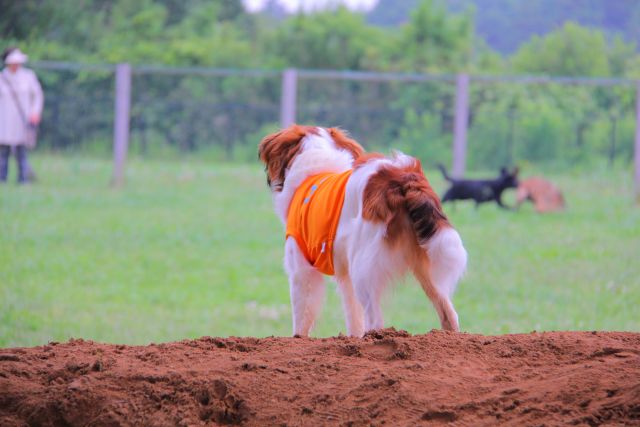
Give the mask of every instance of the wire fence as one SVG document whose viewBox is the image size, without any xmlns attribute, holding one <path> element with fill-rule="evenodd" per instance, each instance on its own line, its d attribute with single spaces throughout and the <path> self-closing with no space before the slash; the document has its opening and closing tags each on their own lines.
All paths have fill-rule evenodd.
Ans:
<svg viewBox="0 0 640 427">
<path fill-rule="evenodd" d="M 78 150 L 90 148 L 108 151 L 112 140 L 114 109 L 114 99 L 115 88 L 113 74 L 115 67 L 105 66 L 87 66 L 76 64 L 36 64 L 34 68 L 45 92 L 45 107 L 40 131 L 39 146 L 57 150 Z"/>
<path fill-rule="evenodd" d="M 132 68 L 129 127 L 129 152 L 144 157 L 182 153 L 210 153 L 222 159 L 255 161 L 255 146 L 263 136 L 289 121 L 322 126 L 338 126 L 347 130 L 369 150 L 399 149 L 422 159 L 427 164 L 452 163 L 457 97 L 456 75 L 396 74 L 297 70 L 288 84 L 281 72 L 260 70 L 231 70 L 143 66 Z M 588 79 L 537 77 L 493 77 L 471 76 L 468 92 L 465 158 L 467 169 L 477 170 L 526 163 L 561 169 L 598 163 L 610 166 L 628 166 L 633 163 L 636 128 L 637 82 L 623 79 Z M 115 66 L 41 62 L 32 65 L 44 86 L 46 101 L 41 134 L 41 145 L 49 149 L 111 153 L 114 136 Z"/>
</svg>

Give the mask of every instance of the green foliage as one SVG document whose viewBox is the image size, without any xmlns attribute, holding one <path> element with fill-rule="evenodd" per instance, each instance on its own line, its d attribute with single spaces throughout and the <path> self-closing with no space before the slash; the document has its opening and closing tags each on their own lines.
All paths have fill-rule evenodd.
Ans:
<svg viewBox="0 0 640 427">
<path fill-rule="evenodd" d="M 564 76 L 579 76 L 598 77 L 610 75 L 610 68 L 607 53 L 607 44 L 604 36 L 601 31 L 587 29 L 569 21 L 562 28 L 543 37 L 534 36 L 531 41 L 524 44 L 512 59 L 514 70 L 521 73 L 532 73 L 537 74 L 541 73 Z"/>
<path fill-rule="evenodd" d="M 364 16 L 342 8 L 318 13 L 289 16 L 278 22 L 272 17 L 246 14 L 240 0 L 0 0 L 0 45 L 20 44 L 35 59 L 66 60 L 84 62 L 120 62 L 227 67 L 312 68 L 362 70 L 393 70 L 413 72 L 457 72 L 461 70 L 494 73 L 505 72 L 502 59 L 482 38 L 474 35 L 474 23 L 512 15 L 524 16 L 528 19 L 557 20 L 571 11 L 583 21 L 586 15 L 568 0 L 542 0 L 538 2 L 503 1 L 503 11 L 484 3 L 480 9 L 473 0 L 457 0 L 447 3 L 441 0 L 408 0 L 401 6 L 383 1 L 370 17 L 374 21 L 379 10 L 392 8 L 401 15 L 408 14 L 410 19 L 398 28 L 390 27 L 381 28 L 367 23 Z M 601 31 L 569 22 L 560 29 L 543 36 L 535 36 L 511 58 L 516 72 L 590 76 L 637 75 L 640 62 L 634 45 L 624 42 L 620 36 L 610 37 Z M 591 6 L 594 14 L 625 22 L 633 29 L 634 16 L 640 13 L 640 8 L 634 6 L 625 15 L 624 8 L 592 2 Z M 497 28 L 502 21 L 491 24 Z"/>
<path fill-rule="evenodd" d="M 249 158 L 243 143 L 278 121 L 281 81 L 277 71 L 288 68 L 447 73 L 465 71 L 475 74 L 533 73 L 575 76 L 640 76 L 640 56 L 633 45 L 596 29 L 571 23 L 545 35 L 535 36 L 510 58 L 504 58 L 473 34 L 481 13 L 499 14 L 495 7 L 473 9 L 474 1 L 415 0 L 397 7 L 401 11 L 413 7 L 408 20 L 398 27 L 378 27 L 368 24 L 364 16 L 342 7 L 335 10 L 276 18 L 266 15 L 250 15 L 244 11 L 241 0 L 25 0 L 21 2 L 0 0 L 0 45 L 20 45 L 33 59 L 64 60 L 85 63 L 117 63 L 269 70 L 276 72 L 255 77 L 172 76 L 152 73 L 135 74 L 132 111 L 133 149 L 148 155 L 202 151 L 215 158 Z M 523 161 L 571 166 L 588 164 L 598 156 L 629 160 L 630 135 L 624 128 L 635 108 L 635 92 L 627 88 L 591 88 L 548 85 L 516 89 L 510 84 L 471 83 L 471 127 L 469 131 L 469 158 L 473 168 L 495 167 Z M 399 147 L 428 161 L 447 163 L 453 122 L 454 88 L 449 83 L 433 82 L 414 84 L 302 79 L 298 80 L 298 121 L 348 128 L 369 148 Z M 113 111 L 113 76 L 109 71 L 83 72 L 36 70 L 44 85 L 47 99 L 42 128 L 42 146 L 58 149 L 72 148 L 108 152 L 88 145 L 107 143 L 111 136 Z M 556 19 L 576 7 L 562 0 L 553 8 L 547 0 L 532 2 L 505 0 L 506 10 L 516 11 L 545 22 Z M 620 18 L 620 9 L 611 5 L 611 13 Z M 546 7 L 548 16 L 539 17 Z"/>
<path fill-rule="evenodd" d="M 313 69 L 329 69 L 350 70 L 375 69 L 380 66 L 377 62 L 382 55 L 381 48 L 386 45 L 384 31 L 366 25 L 362 16 L 353 13 L 342 7 L 333 12 L 322 12 L 311 15 L 299 14 L 288 19 L 268 33 L 263 47 L 269 65 L 281 68 L 290 67 Z"/>
<path fill-rule="evenodd" d="M 397 138 L 393 143 L 393 148 L 403 152 L 410 153 L 422 160 L 423 164 L 428 167 L 432 167 L 438 164 L 451 164 L 451 147 L 452 139 L 450 135 L 443 135 L 441 131 L 441 125 L 440 118 L 432 113 L 427 112 L 420 114 L 413 110 L 408 109 Z"/>
<path fill-rule="evenodd" d="M 610 44 L 608 49 L 609 67 L 612 76 L 622 76 L 629 75 L 634 68 L 634 59 L 638 58 L 636 51 L 636 44 L 626 43 L 621 37 L 616 36 Z"/>
<path fill-rule="evenodd" d="M 229 12 L 223 13 L 218 3 L 204 3 L 190 10 L 184 19 L 168 30 L 165 63 L 208 66 L 213 67 L 244 68 L 255 65 L 252 45 L 243 30 L 242 26 L 228 19 Z"/>
<path fill-rule="evenodd" d="M 459 71 L 467 67 L 470 62 L 473 30 L 471 14 L 455 15 L 449 14 L 441 1 L 423 0 L 411 14 L 409 23 L 402 28 L 400 37 L 392 56 L 396 65 L 394 69 L 424 72 L 452 72 Z"/>
<path fill-rule="evenodd" d="M 607 39 L 619 35 L 629 42 L 640 43 L 640 3 L 636 0 L 537 0 L 533 1 L 513 0 L 447 0 L 447 7 L 454 12 L 473 6 L 477 9 L 475 25 L 477 35 L 487 41 L 491 47 L 504 55 L 511 54 L 534 35 L 543 35 L 555 30 L 570 20 L 578 23 L 582 26 L 599 29 L 607 35 Z M 403 0 L 402 3 L 416 2 L 419 0 Z M 398 1 L 387 0 L 387 4 Z M 399 17 L 400 23 L 403 17 Z"/>
<path fill-rule="evenodd" d="M 557 107 L 551 104 L 545 103 L 526 103 L 522 109 L 522 117 L 520 121 L 521 131 L 520 147 L 519 147 L 521 156 L 533 162 L 540 162 L 552 163 L 562 158 L 561 153 L 562 148 L 570 145 L 563 143 L 571 140 L 571 130 L 567 125 L 567 121 L 563 119 Z"/>
<path fill-rule="evenodd" d="M 105 63 L 128 62 L 135 64 L 178 64 L 220 66 L 254 66 L 251 44 L 246 33 L 251 27 L 250 19 L 244 12 L 240 0 L 194 0 L 179 2 L 172 0 L 142 0 L 138 1 L 122 0 L 109 1 L 103 0 L 27 0 L 23 2 L 13 2 L 7 7 L 8 13 L 0 16 L 0 42 L 16 42 L 30 54 L 32 59 L 85 61 Z"/>
<path fill-rule="evenodd" d="M 164 7 L 149 0 L 143 0 L 135 2 L 123 1 L 118 1 L 111 10 L 109 30 L 100 41 L 96 54 L 110 63 L 127 62 L 134 58 L 135 63 L 148 63 L 161 56 L 165 52 L 164 41 L 164 32 L 167 15 L 167 11 Z"/>
<path fill-rule="evenodd" d="M 468 163 L 470 168 L 475 170 L 480 169 L 498 170 L 500 168 L 514 163 L 514 147 L 515 142 L 510 134 L 510 129 L 513 129 L 515 117 L 507 111 L 501 110 L 493 110 L 488 112 L 482 112 L 475 117 L 474 125 L 469 133 L 468 158 Z"/>
</svg>

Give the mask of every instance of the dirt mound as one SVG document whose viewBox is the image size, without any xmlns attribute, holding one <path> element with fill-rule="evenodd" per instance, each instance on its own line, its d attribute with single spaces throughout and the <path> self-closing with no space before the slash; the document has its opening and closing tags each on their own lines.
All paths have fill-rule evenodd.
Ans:
<svg viewBox="0 0 640 427">
<path fill-rule="evenodd" d="M 640 333 L 562 332 L 496 336 L 486 336 L 435 331 L 415 336 L 391 329 L 368 334 L 363 340 L 341 337 L 322 339 L 294 338 L 210 338 L 144 346 L 109 345 L 80 340 L 31 348 L 0 349 L 0 425 L 197 425 L 210 424 L 283 425 L 418 425 L 453 423 L 460 425 L 557 425 L 561 424 L 596 425 L 640 425 Z"/>
</svg>

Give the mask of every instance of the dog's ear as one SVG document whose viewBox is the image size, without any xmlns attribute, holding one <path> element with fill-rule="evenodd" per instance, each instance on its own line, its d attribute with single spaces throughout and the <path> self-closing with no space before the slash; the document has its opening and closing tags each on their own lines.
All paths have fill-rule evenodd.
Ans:
<svg viewBox="0 0 640 427">
<path fill-rule="evenodd" d="M 359 157 L 363 155 L 365 151 L 361 145 L 354 140 L 348 137 L 346 133 L 338 128 L 327 128 L 328 132 L 338 147 L 339 148 L 350 152 L 354 160 L 358 159 Z"/>
<path fill-rule="evenodd" d="M 501 175 L 508 175 L 508 172 L 506 167 L 501 167 L 500 172 Z"/>
<path fill-rule="evenodd" d="M 297 125 L 293 125 L 288 128 L 267 136 L 263 138 L 258 147 L 258 154 L 260 159 L 265 165 L 268 183 L 273 190 L 277 191 L 281 191 L 284 184 L 285 173 L 291 162 L 299 152 L 302 138 L 308 134 L 317 132 L 315 128 Z"/>
</svg>

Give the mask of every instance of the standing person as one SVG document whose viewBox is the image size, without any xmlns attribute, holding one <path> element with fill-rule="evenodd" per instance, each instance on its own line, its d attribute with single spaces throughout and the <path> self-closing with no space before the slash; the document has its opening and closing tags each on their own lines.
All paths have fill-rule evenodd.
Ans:
<svg viewBox="0 0 640 427">
<path fill-rule="evenodd" d="M 6 182 L 8 175 L 10 152 L 14 149 L 18 168 L 18 183 L 28 183 L 33 177 L 33 173 L 27 159 L 27 152 L 28 146 L 35 143 L 35 139 L 31 137 L 29 126 L 36 128 L 40 122 L 44 99 L 41 86 L 35 74 L 32 70 L 22 67 L 29 57 L 17 48 L 9 48 L 4 51 L 2 57 L 5 67 L 0 74 L 0 182 Z"/>
</svg>

